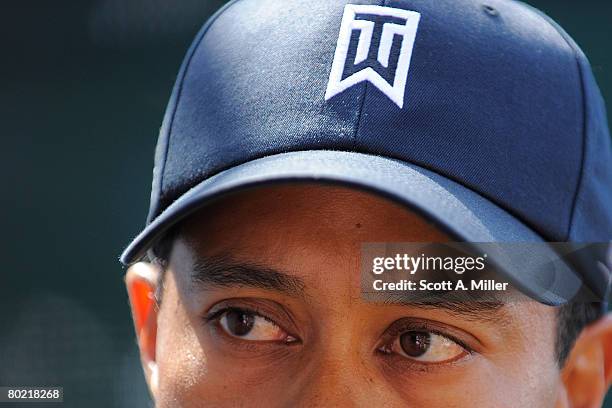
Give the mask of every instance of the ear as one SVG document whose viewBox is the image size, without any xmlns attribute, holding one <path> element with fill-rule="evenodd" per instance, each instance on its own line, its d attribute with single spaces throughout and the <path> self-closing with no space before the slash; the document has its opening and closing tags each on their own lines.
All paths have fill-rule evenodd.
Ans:
<svg viewBox="0 0 612 408">
<path fill-rule="evenodd" d="M 562 373 L 562 377 L 569 406 L 577 408 L 600 408 L 612 381 L 612 315 L 609 314 L 585 328 L 577 340 L 569 356 Z"/>
<path fill-rule="evenodd" d="M 156 360 L 156 347 L 158 306 L 155 297 L 160 272 L 159 268 L 149 263 L 141 262 L 133 265 L 129 268 L 126 274 L 125 280 L 140 352 L 141 361 L 144 371 L 146 380 L 152 395 L 156 395 L 158 380 L 158 372 Z"/>
</svg>

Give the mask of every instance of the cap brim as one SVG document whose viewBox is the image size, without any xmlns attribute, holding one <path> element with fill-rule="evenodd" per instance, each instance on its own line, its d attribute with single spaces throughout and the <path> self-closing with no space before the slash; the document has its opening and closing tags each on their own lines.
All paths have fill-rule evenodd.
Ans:
<svg viewBox="0 0 612 408">
<path fill-rule="evenodd" d="M 438 225 L 442 230 L 459 241 L 479 243 L 504 242 L 523 242 L 544 243 L 543 238 L 506 211 L 472 190 L 436 173 L 410 163 L 378 156 L 353 152 L 330 151 L 317 150 L 284 153 L 265 157 L 235 166 L 203 181 L 184 194 L 161 213 L 134 239 L 121 256 L 121 263 L 128 264 L 139 260 L 146 252 L 167 230 L 199 209 L 207 203 L 228 193 L 247 188 L 277 183 L 305 181 L 340 184 L 366 190 L 386 197 L 402 204 Z M 532 268 L 525 270 L 514 267 L 503 268 L 508 279 L 526 294 L 545 304 L 558 305 L 570 300 L 581 288 L 581 279 L 568 267 L 556 262 L 554 274 L 548 288 L 536 287 L 533 282 L 541 281 L 541 276 L 533 276 L 542 271 Z M 552 248 L 546 254 L 545 245 L 537 245 L 538 249 L 533 255 L 543 258 L 546 263 L 558 257 Z"/>
</svg>

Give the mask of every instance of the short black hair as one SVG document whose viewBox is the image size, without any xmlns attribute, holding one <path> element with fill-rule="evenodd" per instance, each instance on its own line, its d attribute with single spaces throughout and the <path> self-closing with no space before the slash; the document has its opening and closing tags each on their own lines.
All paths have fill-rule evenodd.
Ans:
<svg viewBox="0 0 612 408">
<path fill-rule="evenodd" d="M 563 367 L 576 341 L 580 334 L 586 326 L 602 317 L 604 313 L 601 303 L 597 302 L 570 302 L 558 307 L 557 312 L 557 334 L 555 344 L 555 351 L 556 357 L 559 367 Z M 147 254 L 148 261 L 157 265 L 161 272 L 159 276 L 155 298 L 160 305 L 163 291 L 163 287 L 165 272 L 174 241 L 179 233 L 178 228 L 172 228 Z"/>
<path fill-rule="evenodd" d="M 559 365 L 563 366 L 572 349 L 575 342 L 584 328 L 604 315 L 604 311 L 601 302 L 582 302 L 577 301 L 567 303 L 559 307 L 557 312 L 558 326 L 558 332 L 556 340 L 556 352 Z"/>
<path fill-rule="evenodd" d="M 165 278 L 165 272 L 167 267 L 174 242 L 178 234 L 178 227 L 173 227 L 164 234 L 162 238 L 147 251 L 145 258 L 146 261 L 156 266 L 160 272 L 158 276 L 158 279 L 154 296 L 158 307 L 161 303 Z"/>
</svg>

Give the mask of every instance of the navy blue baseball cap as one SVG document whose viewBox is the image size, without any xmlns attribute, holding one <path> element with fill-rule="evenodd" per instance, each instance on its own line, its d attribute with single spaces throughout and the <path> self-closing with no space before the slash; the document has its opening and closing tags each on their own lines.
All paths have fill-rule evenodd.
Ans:
<svg viewBox="0 0 612 408">
<path fill-rule="evenodd" d="M 333 183 L 364 189 L 391 198 L 430 219 L 458 240 L 472 242 L 610 242 L 612 238 L 612 154 L 605 107 L 587 59 L 575 42 L 547 16 L 520 2 L 505 0 L 388 0 L 384 1 L 292 0 L 239 0 L 228 3 L 203 26 L 184 59 L 165 115 L 156 150 L 150 208 L 146 227 L 121 254 L 124 265 L 139 260 L 167 231 L 212 200 L 230 192 L 271 183 L 303 181 Z M 570 298 L 581 281 L 605 298 L 610 282 L 609 264 L 599 262 L 596 269 L 561 272 L 560 281 L 572 287 L 556 290 L 554 295 L 537 295 L 542 302 L 559 305 Z M 528 291 L 533 278 L 514 271 L 512 278 Z"/>
</svg>

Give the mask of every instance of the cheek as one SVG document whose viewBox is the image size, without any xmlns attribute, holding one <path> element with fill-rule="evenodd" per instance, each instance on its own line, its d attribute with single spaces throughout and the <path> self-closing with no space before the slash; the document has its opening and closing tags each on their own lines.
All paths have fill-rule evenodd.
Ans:
<svg viewBox="0 0 612 408">
<path fill-rule="evenodd" d="M 509 407 L 522 407 L 526 406 L 543 407 L 554 407 L 560 384 L 560 372 L 557 362 L 555 348 L 557 333 L 556 319 L 553 310 L 544 306 L 530 303 L 526 304 L 519 303 L 507 307 L 515 307 L 517 314 L 523 316 L 523 322 L 505 340 L 505 349 L 501 350 L 490 357 L 493 364 L 486 369 L 490 374 L 482 377 L 494 379 L 489 385 L 492 390 L 491 394 L 500 398 Z"/>
<path fill-rule="evenodd" d="M 552 371 L 532 370 L 532 366 L 539 364 L 537 360 L 528 362 L 515 360 L 512 365 L 494 363 L 482 359 L 465 368 L 442 374 L 428 374 L 421 377 L 417 376 L 400 382 L 395 382 L 396 388 L 405 401 L 410 401 L 415 407 L 446 408 L 453 407 L 457 408 L 480 407 L 513 408 L 535 407 L 542 408 L 554 408 L 558 392 L 558 377 Z M 513 370 L 522 374 L 514 375 Z"/>
<path fill-rule="evenodd" d="M 524 309 L 523 315 L 527 316 L 525 326 L 522 331 L 523 335 L 520 340 L 521 347 L 517 347 L 518 351 L 513 365 L 509 360 L 508 365 L 511 369 L 513 380 L 518 383 L 522 383 L 524 387 L 524 395 L 533 397 L 532 401 L 539 401 L 541 407 L 551 406 L 558 393 L 561 380 L 560 376 L 561 372 L 557 363 L 556 346 L 558 331 L 556 312 L 553 308 L 533 303 L 529 303 Z"/>
<path fill-rule="evenodd" d="M 157 406 L 189 406 L 185 403 L 197 397 L 203 393 L 206 383 L 208 366 L 207 357 L 202 348 L 193 323 L 188 317 L 182 304 L 172 296 L 165 296 L 162 305 L 159 316 L 156 353 L 156 360 L 158 365 L 159 385 L 155 396 Z"/>
</svg>

